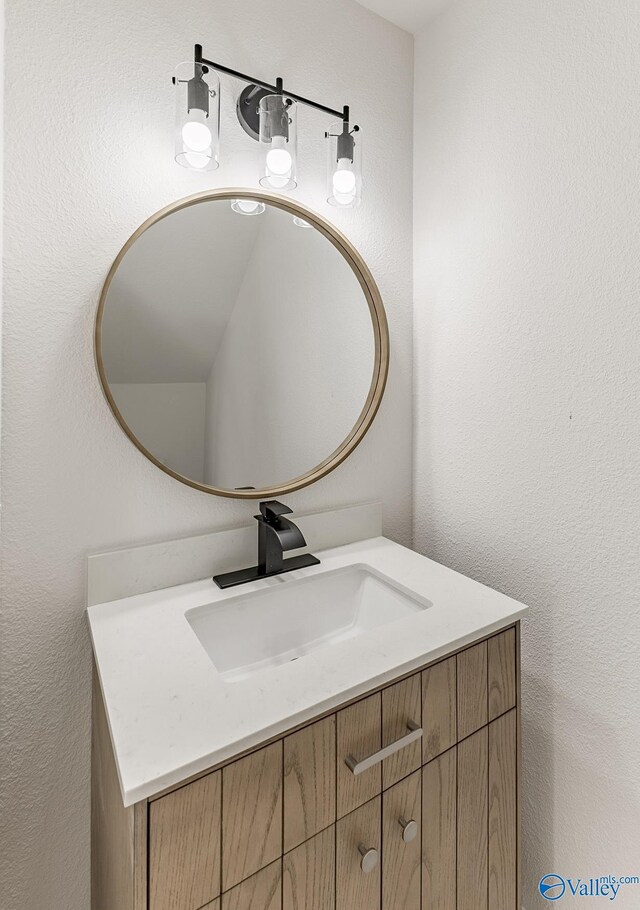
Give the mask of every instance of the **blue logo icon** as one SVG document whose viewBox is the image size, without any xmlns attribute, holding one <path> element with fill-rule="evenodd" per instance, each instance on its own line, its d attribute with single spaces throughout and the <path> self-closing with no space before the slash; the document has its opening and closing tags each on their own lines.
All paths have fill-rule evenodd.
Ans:
<svg viewBox="0 0 640 910">
<path fill-rule="evenodd" d="M 550 901 L 554 901 L 563 897 L 566 889 L 566 884 L 563 878 L 556 874 L 547 874 L 539 881 L 539 891 L 543 898 Z"/>
</svg>

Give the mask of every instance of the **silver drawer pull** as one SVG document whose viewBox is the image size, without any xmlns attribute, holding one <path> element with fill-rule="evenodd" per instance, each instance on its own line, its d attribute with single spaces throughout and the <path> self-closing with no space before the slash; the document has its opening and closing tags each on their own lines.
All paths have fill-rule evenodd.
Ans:
<svg viewBox="0 0 640 910">
<path fill-rule="evenodd" d="M 363 872 L 368 874 L 376 868 L 378 864 L 378 852 L 374 847 L 367 848 L 364 844 L 360 844 L 358 849 L 361 856 L 360 865 Z"/>
<path fill-rule="evenodd" d="M 359 761 L 352 755 L 347 756 L 345 762 L 354 775 L 358 775 L 371 768 L 417 740 L 421 739 L 423 732 L 422 728 L 412 722 L 408 722 L 407 727 L 409 731 L 406 735 L 375 753 Z"/>
</svg>

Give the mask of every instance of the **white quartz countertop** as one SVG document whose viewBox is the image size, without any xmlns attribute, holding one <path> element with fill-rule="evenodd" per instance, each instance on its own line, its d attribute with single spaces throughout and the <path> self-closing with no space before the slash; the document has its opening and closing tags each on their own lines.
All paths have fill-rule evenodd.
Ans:
<svg viewBox="0 0 640 910">
<path fill-rule="evenodd" d="M 321 565 L 222 591 L 210 579 L 94 605 L 88 611 L 92 640 L 125 806 L 148 797 L 372 689 L 513 623 L 527 612 L 526 606 L 382 537 L 319 552 Z M 265 670 L 237 682 L 222 679 L 185 617 L 188 610 L 262 588 L 356 564 L 368 566 L 433 604 L 429 608 L 330 647 L 322 647 L 298 660 Z"/>
</svg>

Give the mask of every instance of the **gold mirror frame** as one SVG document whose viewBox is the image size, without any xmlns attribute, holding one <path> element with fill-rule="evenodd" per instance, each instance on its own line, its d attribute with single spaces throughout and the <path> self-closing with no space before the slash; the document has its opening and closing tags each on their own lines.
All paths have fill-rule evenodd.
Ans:
<svg viewBox="0 0 640 910">
<path fill-rule="evenodd" d="M 389 363 L 389 337 L 387 321 L 381 295 L 370 271 L 360 254 L 340 231 L 319 215 L 299 203 L 278 195 L 244 188 L 231 188 L 203 192 L 184 198 L 161 209 L 145 221 L 131 236 L 122 248 L 111 267 L 102 290 L 96 314 L 94 334 L 94 352 L 97 371 L 102 390 L 113 414 L 130 441 L 158 468 L 175 479 L 195 489 L 218 496 L 237 499 L 268 499 L 293 492 L 318 481 L 339 466 L 355 449 L 362 440 L 375 418 L 385 389 Z M 259 200 L 307 221 L 328 239 L 348 263 L 356 276 L 367 301 L 374 331 L 375 356 L 372 380 L 365 404 L 352 430 L 339 447 L 316 467 L 284 484 L 259 490 L 239 491 L 223 489 L 200 483 L 176 472 L 158 460 L 137 438 L 120 413 L 108 385 L 102 355 L 102 321 L 108 293 L 113 278 L 122 260 L 135 241 L 153 225 L 176 212 L 207 200 L 231 200 L 235 199 Z"/>
</svg>

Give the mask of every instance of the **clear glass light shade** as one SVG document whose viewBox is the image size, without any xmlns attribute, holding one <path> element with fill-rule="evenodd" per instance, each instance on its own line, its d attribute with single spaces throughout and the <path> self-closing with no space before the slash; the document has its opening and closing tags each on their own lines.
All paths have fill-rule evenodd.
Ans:
<svg viewBox="0 0 640 910">
<path fill-rule="evenodd" d="M 238 214 L 250 216 L 263 214 L 266 208 L 265 204 L 256 200 L 248 199 L 235 199 L 231 204 L 232 210 Z"/>
<path fill-rule="evenodd" d="M 338 120 L 330 126 L 327 136 L 328 156 L 327 185 L 327 201 L 334 206 L 343 207 L 354 207 L 361 202 L 362 185 L 361 156 L 362 148 L 361 132 L 350 130 L 349 125 Z"/>
<path fill-rule="evenodd" d="M 261 99 L 259 108 L 260 152 L 260 174 L 259 181 L 262 186 L 279 191 L 294 189 L 297 184 L 296 168 L 297 160 L 296 103 L 284 96 L 275 94 L 266 96 Z"/>
<path fill-rule="evenodd" d="M 293 222 L 295 226 L 302 228 L 309 229 L 313 226 L 307 221 L 298 216 L 293 216 Z"/>
<path fill-rule="evenodd" d="M 176 68 L 175 75 L 176 114 L 175 121 L 175 159 L 182 167 L 200 171 L 215 170 L 219 164 L 219 152 L 220 84 L 216 73 L 208 67 L 190 61 L 182 63 Z"/>
</svg>

